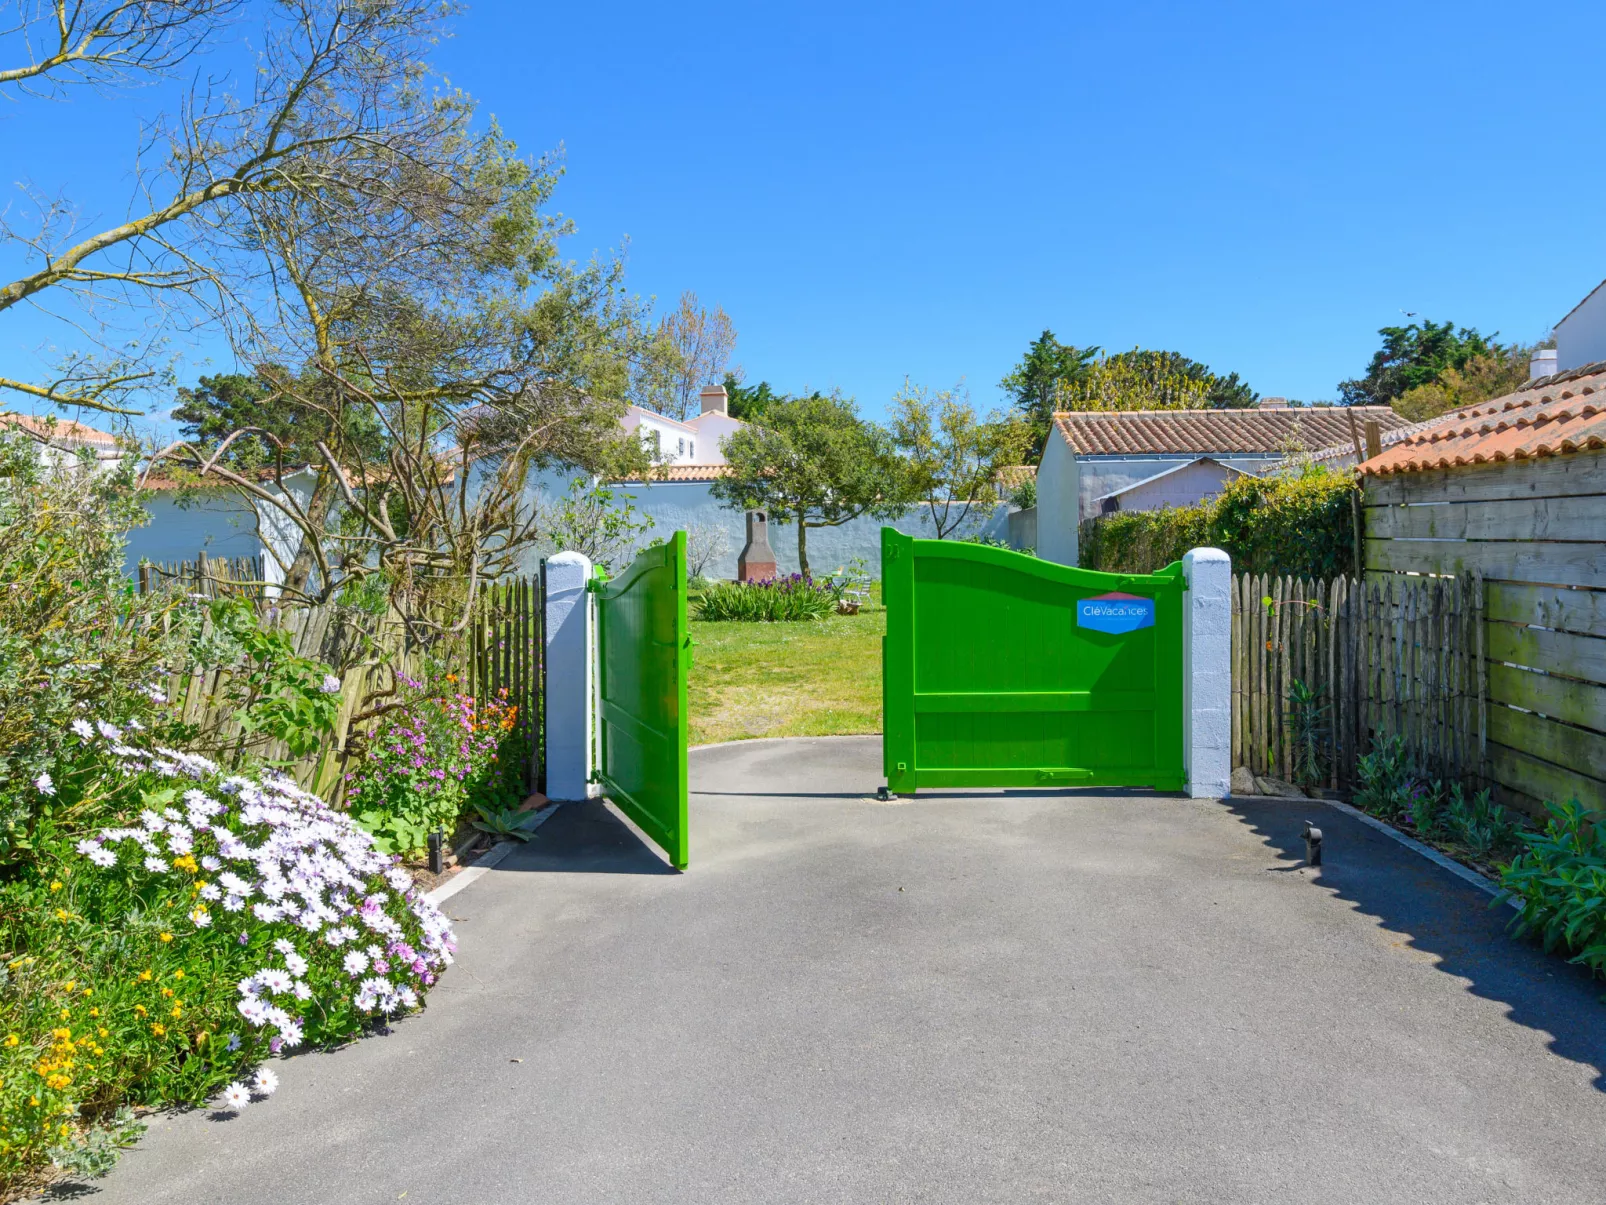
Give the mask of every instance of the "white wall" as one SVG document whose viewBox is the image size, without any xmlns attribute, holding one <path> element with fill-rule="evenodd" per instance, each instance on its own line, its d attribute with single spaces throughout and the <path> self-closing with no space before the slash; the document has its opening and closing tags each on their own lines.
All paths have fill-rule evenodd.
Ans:
<svg viewBox="0 0 1606 1205">
<path fill-rule="evenodd" d="M 1037 551 L 1041 558 L 1074 567 L 1078 560 L 1078 522 L 1081 468 L 1065 441 L 1052 431 L 1037 474 Z"/>
<path fill-rule="evenodd" d="M 727 463 L 719 442 L 742 427 L 744 423 L 722 412 L 706 412 L 688 423 L 697 430 L 697 455 L 694 463 L 712 465 L 722 465 Z"/>
<path fill-rule="evenodd" d="M 745 513 L 727 508 L 712 497 L 709 484 L 696 482 L 614 483 L 610 487 L 655 524 L 640 540 L 644 547 L 653 537 L 667 539 L 677 530 L 693 531 L 699 527 L 722 528 L 727 534 L 727 550 L 704 569 L 714 579 L 735 579 L 736 561 L 745 541 Z M 865 558 L 873 577 L 880 579 L 880 520 L 862 517 L 837 528 L 809 528 L 807 539 L 811 572 L 818 576 L 829 575 L 855 557 Z M 780 574 L 798 572 L 796 526 L 772 519 L 769 536 Z M 979 534 L 1006 541 L 1008 534 L 1008 506 L 1001 503 L 978 512 L 974 520 L 963 525 L 960 535 Z M 886 524 L 920 539 L 935 535 L 924 507 L 912 509 L 902 518 Z M 560 497 L 568 488 L 569 477 L 549 473 L 536 480 L 531 488 L 551 498 Z M 530 567 L 538 561 L 538 554 L 531 553 Z"/>
<path fill-rule="evenodd" d="M 1220 494 L 1236 474 L 1223 465 L 1209 461 L 1197 461 L 1186 467 L 1134 488 L 1118 496 L 1119 511 L 1137 511 L 1173 507 L 1189 506 Z"/>
<path fill-rule="evenodd" d="M 1201 455 L 1209 455 L 1212 459 L 1258 476 L 1283 462 L 1282 453 L 1248 454 L 1188 453 L 1171 455 L 1121 456 L 1080 456 L 1076 458 L 1080 467 L 1079 515 L 1083 518 L 1094 517 L 1101 513 L 1099 498 L 1195 460 Z M 1122 499 L 1122 509 L 1142 509 Z"/>
<path fill-rule="evenodd" d="M 151 518 L 150 524 L 129 532 L 125 563 L 128 574 L 135 574 L 141 558 L 155 562 L 193 561 L 202 549 L 212 558 L 256 556 L 261 552 L 255 513 L 242 500 L 221 492 L 181 506 L 174 494 L 158 493 L 146 500 L 145 507 Z"/>
<path fill-rule="evenodd" d="M 1556 349 L 1557 353 L 1555 371 L 1560 372 L 1606 360 L 1606 284 L 1597 288 L 1571 313 L 1555 327 Z"/>
</svg>

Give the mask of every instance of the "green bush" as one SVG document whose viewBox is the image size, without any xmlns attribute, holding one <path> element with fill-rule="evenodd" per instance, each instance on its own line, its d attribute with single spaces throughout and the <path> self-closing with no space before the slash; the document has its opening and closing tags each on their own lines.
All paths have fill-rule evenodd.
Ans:
<svg viewBox="0 0 1606 1205">
<path fill-rule="evenodd" d="M 1526 848 L 1501 871 L 1502 898 L 1521 905 L 1511 924 L 1517 935 L 1539 939 L 1547 951 L 1561 950 L 1595 974 L 1606 977 L 1606 827 L 1593 821 L 1576 800 L 1566 805 L 1546 804 L 1550 819 L 1542 832 L 1519 835 Z"/>
<path fill-rule="evenodd" d="M 697 619 L 704 621 L 770 622 L 812 620 L 830 615 L 836 609 L 836 594 L 829 584 L 817 584 L 811 579 L 795 575 L 762 582 L 721 582 L 710 584 L 697 604 Z"/>
<path fill-rule="evenodd" d="M 1220 496 L 1193 506 L 1117 513 L 1084 521 L 1080 529 L 1080 565 L 1109 572 L 1151 573 L 1177 560 L 1193 547 L 1218 546 L 1231 555 L 1234 571 L 1321 578 L 1354 573 L 1354 531 L 1351 499 L 1358 487 L 1351 472 L 1305 464 L 1261 478 L 1243 476 L 1231 482 Z"/>
</svg>

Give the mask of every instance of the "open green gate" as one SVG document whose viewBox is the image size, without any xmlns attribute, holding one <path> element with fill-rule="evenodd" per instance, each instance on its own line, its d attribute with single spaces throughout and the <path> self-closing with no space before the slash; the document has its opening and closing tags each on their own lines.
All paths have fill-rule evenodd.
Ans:
<svg viewBox="0 0 1606 1205">
<path fill-rule="evenodd" d="M 1184 581 L 1179 563 L 1151 575 L 1108 574 L 1064 566 L 1011 551 L 958 541 L 919 540 L 882 528 L 883 599 L 888 613 L 884 647 L 884 768 L 890 792 L 911 793 L 920 787 L 1146 786 L 1172 791 L 1184 788 L 1182 628 Z"/>
<path fill-rule="evenodd" d="M 600 778 L 607 796 L 666 853 L 672 865 L 682 870 L 688 862 L 687 676 L 690 660 L 686 597 L 686 534 L 678 531 L 669 542 L 644 550 L 617 580 L 593 582 L 597 599 L 598 733 Z"/>
</svg>

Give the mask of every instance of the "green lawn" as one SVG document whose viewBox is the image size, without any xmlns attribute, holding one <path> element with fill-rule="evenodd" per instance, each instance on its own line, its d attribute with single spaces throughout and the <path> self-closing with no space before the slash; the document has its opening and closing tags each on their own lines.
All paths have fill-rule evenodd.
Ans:
<svg viewBox="0 0 1606 1205">
<path fill-rule="evenodd" d="M 694 657 L 689 679 L 690 742 L 694 745 L 760 737 L 877 733 L 881 731 L 881 639 L 886 627 L 877 587 L 874 601 L 857 616 L 833 616 L 820 621 L 780 623 L 690 622 Z"/>
</svg>

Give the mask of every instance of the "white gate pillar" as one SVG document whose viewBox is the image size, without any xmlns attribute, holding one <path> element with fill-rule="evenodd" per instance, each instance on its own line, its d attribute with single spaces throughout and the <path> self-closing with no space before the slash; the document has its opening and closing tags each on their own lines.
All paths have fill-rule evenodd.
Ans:
<svg viewBox="0 0 1606 1205">
<path fill-rule="evenodd" d="M 1183 556 L 1183 571 L 1187 586 L 1183 631 L 1184 687 L 1184 756 L 1189 795 L 1194 798 L 1221 798 L 1230 795 L 1231 755 L 1231 560 L 1224 550 L 1198 547 Z"/>
<path fill-rule="evenodd" d="M 554 801 L 577 801 L 593 795 L 595 672 L 595 601 L 585 588 L 593 575 L 592 561 L 581 553 L 565 551 L 546 559 L 546 600 L 544 620 L 545 668 L 545 749 L 547 796 Z"/>
</svg>

